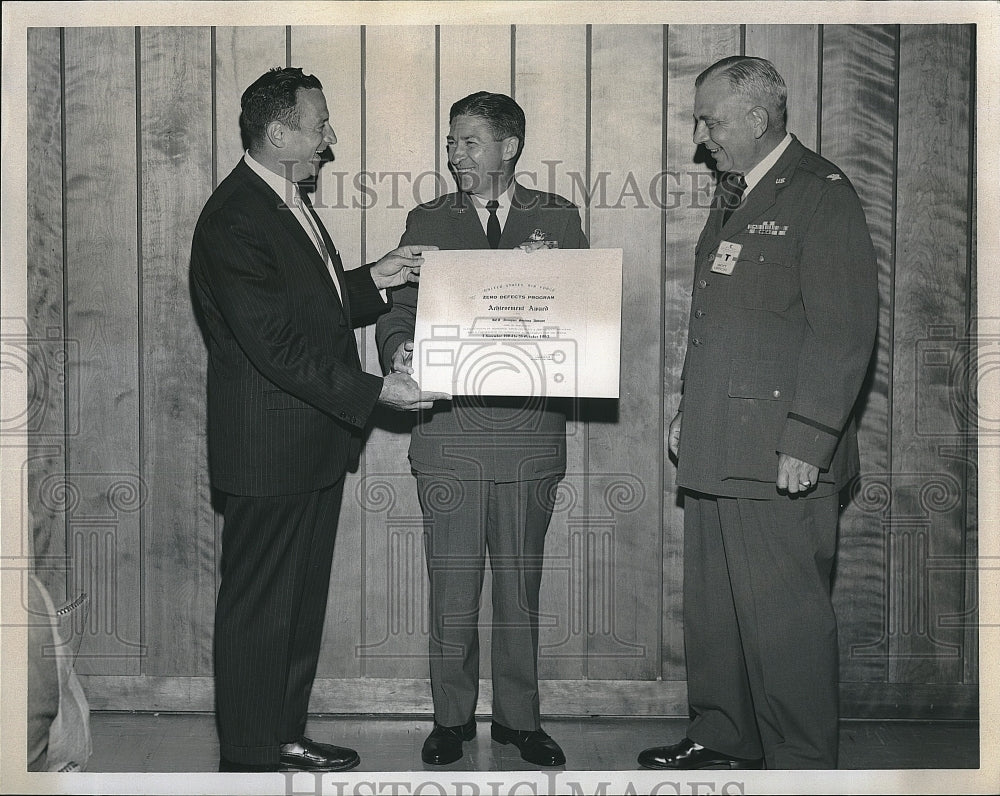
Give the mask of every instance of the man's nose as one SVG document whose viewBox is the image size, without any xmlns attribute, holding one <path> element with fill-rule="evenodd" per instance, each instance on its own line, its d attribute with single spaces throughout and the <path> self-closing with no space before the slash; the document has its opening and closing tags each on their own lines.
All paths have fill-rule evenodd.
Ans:
<svg viewBox="0 0 1000 796">
<path fill-rule="evenodd" d="M 709 140 L 709 137 L 707 131 L 707 125 L 702 121 L 700 120 L 696 122 L 692 140 L 696 144 L 702 144 Z"/>
<path fill-rule="evenodd" d="M 333 145 L 337 143 L 337 137 L 331 125 L 327 124 L 325 129 L 324 136 L 324 141 L 329 145 Z"/>
</svg>

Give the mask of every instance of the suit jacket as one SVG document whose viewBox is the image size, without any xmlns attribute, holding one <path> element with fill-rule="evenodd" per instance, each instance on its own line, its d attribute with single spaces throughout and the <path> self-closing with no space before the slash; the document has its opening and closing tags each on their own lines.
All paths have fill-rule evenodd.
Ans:
<svg viewBox="0 0 1000 796">
<path fill-rule="evenodd" d="M 311 239 L 278 195 L 242 160 L 208 200 L 197 223 L 193 239 L 191 265 L 193 298 L 206 338 L 208 350 L 208 444 L 212 485 L 227 493 L 250 495 L 294 494 L 322 488 L 339 479 L 360 450 L 362 431 L 381 391 L 382 378 L 362 372 L 351 321 L 342 307 L 331 275 Z M 346 272 L 344 280 L 352 318 L 369 317 L 387 308 L 365 267 Z"/>
<path fill-rule="evenodd" d="M 778 451 L 820 467 L 818 494 L 835 492 L 858 472 L 857 436 L 852 413 L 871 355 L 877 327 L 877 264 L 860 201 L 848 180 L 837 167 L 794 140 L 723 226 L 721 211 L 713 208 L 698 243 L 686 357 L 683 373 L 682 419 L 677 478 L 678 485 L 709 494 L 774 498 Z M 723 240 L 742 246 L 732 274 L 712 272 L 714 255 Z"/>
<path fill-rule="evenodd" d="M 409 455 L 414 470 L 424 473 L 439 473 L 465 479 L 486 479 L 511 482 L 564 474 L 566 459 L 565 421 L 567 405 L 565 401 L 526 398 L 490 399 L 456 396 L 452 402 L 439 402 L 434 409 L 422 412 L 411 436 Z M 541 229 L 562 248 L 589 248 L 576 207 L 562 197 L 516 185 L 499 246 L 510 250 L 529 238 L 535 229 Z M 410 211 L 400 245 L 417 244 L 435 245 L 445 250 L 490 248 L 473 203 L 465 193 L 450 193 Z M 410 284 L 392 290 L 392 309 L 376 323 L 376 337 L 383 369 L 389 371 L 393 353 L 403 341 L 413 339 L 418 292 L 417 286 Z"/>
</svg>

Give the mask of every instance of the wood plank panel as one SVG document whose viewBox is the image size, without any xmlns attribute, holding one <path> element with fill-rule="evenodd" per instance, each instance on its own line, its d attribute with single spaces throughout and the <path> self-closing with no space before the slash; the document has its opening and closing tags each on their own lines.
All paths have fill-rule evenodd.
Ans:
<svg viewBox="0 0 1000 796">
<path fill-rule="evenodd" d="M 879 263 L 879 327 L 875 355 L 858 407 L 859 441 L 862 474 L 856 497 L 841 511 L 834 602 L 840 628 L 840 675 L 842 682 L 881 681 L 886 678 L 888 588 L 885 540 L 890 508 L 883 498 L 889 485 L 889 423 L 893 334 L 892 293 L 894 270 L 894 216 L 896 168 L 892 158 L 895 141 L 896 98 L 895 93 L 897 26 L 823 26 L 822 154 L 837 164 L 854 184 L 863 205 Z"/>
<path fill-rule="evenodd" d="M 587 87 L 588 42 L 587 27 L 578 25 L 557 26 L 534 25 L 515 28 L 514 97 L 526 115 L 526 143 L 517 167 L 518 180 L 528 187 L 560 194 L 579 205 L 585 233 L 589 227 L 584 191 L 588 160 L 587 143 L 588 102 Z M 586 676 L 587 580 L 587 533 L 574 517 L 588 511 L 587 499 L 586 408 L 581 407 L 567 425 L 567 477 L 562 487 L 562 510 L 556 510 L 546 537 L 545 565 L 540 598 L 542 617 L 539 646 L 539 677 L 575 679 Z M 543 712 L 552 710 L 543 704 Z"/>
<path fill-rule="evenodd" d="M 323 85 L 332 124 L 338 139 L 333 148 L 336 159 L 321 169 L 314 205 L 339 249 L 346 269 L 355 268 L 362 263 L 362 213 L 356 205 L 358 197 L 354 187 L 361 171 L 362 154 L 361 31 L 358 26 L 333 26 L 329 27 L 294 27 L 290 33 L 291 63 L 318 77 Z M 364 509 L 356 497 L 361 473 L 348 473 L 334 554 L 326 620 L 317 676 L 339 678 L 360 676 L 360 666 L 355 649 L 362 634 L 362 573 L 356 562 L 362 560 L 361 533 L 364 521 Z"/>
<path fill-rule="evenodd" d="M 686 345 L 694 262 L 694 248 L 706 219 L 714 185 L 712 176 L 692 139 L 693 133 L 694 82 L 697 75 L 719 58 L 740 52 L 740 28 L 735 25 L 696 26 L 671 25 L 668 29 L 667 50 L 667 111 L 664 136 L 666 150 L 662 202 L 664 206 L 663 368 L 664 422 L 672 420 L 680 399 L 680 377 Z M 663 452 L 665 489 L 663 503 L 663 582 L 661 595 L 663 610 L 661 658 L 663 679 L 684 679 L 682 606 L 683 544 L 683 517 L 675 484 L 675 471 L 669 458 L 664 433 Z"/>
<path fill-rule="evenodd" d="M 449 125 L 449 113 L 451 105 L 473 92 L 486 91 L 511 95 L 511 26 L 489 25 L 444 25 L 439 28 L 439 93 L 440 99 L 439 122 L 440 135 L 436 150 L 440 158 L 440 171 L 446 181 L 441 185 L 450 191 L 455 189 L 447 169 L 446 138 Z"/>
<path fill-rule="evenodd" d="M 892 507 L 890 637 L 889 677 L 892 682 L 944 683 L 962 680 L 962 629 L 941 627 L 941 617 L 962 612 L 964 590 L 960 575 L 939 569 L 941 560 L 965 554 L 964 465 L 941 450 L 955 440 L 956 430 L 950 407 L 958 386 L 950 384 L 947 364 L 964 334 L 969 301 L 967 278 L 969 155 L 970 28 L 966 26 L 914 25 L 900 28 L 899 122 L 898 145 L 901 161 L 898 183 L 894 325 L 893 410 L 891 425 Z"/>
<path fill-rule="evenodd" d="M 138 510 L 146 493 L 139 462 L 139 421 L 137 227 L 135 36 L 133 28 L 68 28 L 65 32 L 66 155 L 66 281 L 69 337 L 79 342 L 80 369 L 79 434 L 69 440 L 70 487 L 76 503 L 69 510 L 69 546 L 74 559 L 70 593 L 87 592 L 92 600 L 90 614 L 76 667 L 84 673 L 137 674 L 140 669 L 141 620 L 140 607 L 142 561 Z"/>
<path fill-rule="evenodd" d="M 594 540 L 595 558 L 588 570 L 591 612 L 588 644 L 589 678 L 652 680 L 660 675 L 660 645 L 661 605 L 650 596 L 660 594 L 662 571 L 660 522 L 662 515 L 663 488 L 661 363 L 662 353 L 661 291 L 649 288 L 659 284 L 662 272 L 660 206 L 649 193 L 656 190 L 663 154 L 663 57 L 665 28 L 658 26 L 595 26 L 592 31 L 590 186 L 607 175 L 608 194 L 593 192 L 590 204 L 592 246 L 623 249 L 623 308 L 620 400 L 604 404 L 590 415 L 589 446 L 590 515 L 595 525 L 586 531 Z"/>
<path fill-rule="evenodd" d="M 286 65 L 286 32 L 284 27 L 275 26 L 247 27 L 215 27 L 215 117 L 217 144 L 217 176 L 219 182 L 234 168 L 245 150 L 239 129 L 240 98 L 247 87 L 270 67 Z"/>
<path fill-rule="evenodd" d="M 980 477 L 984 484 L 989 484 L 989 465 L 980 466 L 978 435 L 989 423 L 977 417 L 969 420 L 971 426 L 965 430 L 968 434 L 964 455 L 970 459 L 966 475 L 966 524 L 967 528 L 965 554 L 970 562 L 981 556 L 986 557 L 990 551 L 979 546 L 983 527 L 980 523 Z M 988 331 L 979 311 L 978 269 L 978 178 L 977 157 L 974 146 L 970 154 L 970 203 L 971 225 L 969 271 L 969 334 L 987 335 Z M 965 626 L 963 683 L 978 683 L 980 676 L 979 656 L 980 652 L 979 632 L 980 602 L 980 582 L 978 571 L 965 572 L 966 603 L 967 612 L 961 619 Z M 977 358 L 977 364 L 971 367 L 969 397 L 980 395 L 980 385 L 985 383 L 988 366 L 981 363 L 981 358 Z M 977 65 L 972 57 L 973 96 L 970 123 L 974 136 L 979 127 L 975 102 Z M 976 31 L 972 32 L 972 56 L 978 45 Z M 982 394 L 989 395 L 989 390 L 984 388 Z M 994 273 L 988 268 L 983 273 Z M 986 501 L 991 498 L 987 490 Z"/>
<path fill-rule="evenodd" d="M 787 109 L 787 129 L 796 135 L 803 144 L 812 149 L 816 148 L 817 128 L 819 45 L 817 25 L 759 25 L 751 24 L 746 26 L 745 55 L 765 58 L 771 62 L 785 81 L 788 90 Z"/>
<path fill-rule="evenodd" d="M 199 214 L 212 189 L 212 120 L 201 99 L 211 95 L 211 30 L 206 27 L 157 27 L 141 29 L 140 47 L 142 270 L 142 467 L 150 489 L 142 514 L 144 533 L 146 642 L 149 650 L 143 671 L 151 675 L 203 675 L 212 673 L 212 635 L 216 592 L 215 525 L 211 508 L 205 430 L 206 353 L 190 300 L 188 272 L 191 236 Z"/>
<path fill-rule="evenodd" d="M 363 482 L 359 484 L 356 500 L 367 509 L 362 537 L 364 600 L 360 657 L 363 677 L 419 677 L 427 673 L 427 604 L 422 545 L 422 519 L 407 456 L 412 416 L 387 411 L 378 413 L 365 453 Z M 433 172 L 435 139 L 435 28 L 427 26 L 397 27 L 366 27 L 364 60 L 366 91 L 364 138 L 369 208 L 365 210 L 365 248 L 367 260 L 376 259 L 397 246 L 404 230 L 406 215 L 413 205 L 411 188 L 420 175 Z M 371 328 L 366 334 L 366 368 L 374 373 L 381 373 Z M 400 187 L 394 198 L 393 181 Z"/>
<path fill-rule="evenodd" d="M 27 32 L 27 127 L 29 131 L 27 161 L 27 318 L 21 333 L 24 339 L 18 358 L 39 355 L 42 368 L 28 371 L 39 376 L 29 380 L 27 427 L 29 432 L 28 507 L 37 573 L 58 607 L 67 601 L 66 528 L 66 508 L 63 493 L 66 435 L 76 433 L 76 422 L 67 427 L 66 393 L 72 394 L 75 379 L 65 380 L 65 376 L 79 370 L 74 342 L 66 340 L 63 281 L 62 148 L 62 90 L 60 30 L 54 28 L 29 28 Z M 5 331 L 4 345 L 13 354 L 15 343 Z"/>
</svg>

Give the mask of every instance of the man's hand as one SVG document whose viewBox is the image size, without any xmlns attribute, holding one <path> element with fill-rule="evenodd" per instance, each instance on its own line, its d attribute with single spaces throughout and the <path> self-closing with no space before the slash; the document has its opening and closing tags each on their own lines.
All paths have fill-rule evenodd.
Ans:
<svg viewBox="0 0 1000 796">
<path fill-rule="evenodd" d="M 412 361 L 414 344 L 413 340 L 407 340 L 400 344 L 393 354 L 391 364 L 393 372 L 399 372 L 409 374 L 413 373 Z"/>
<path fill-rule="evenodd" d="M 519 244 L 517 248 L 528 253 L 530 253 L 541 249 L 558 248 L 552 241 L 547 241 L 543 239 L 539 239 L 529 238 L 529 239 Z"/>
<path fill-rule="evenodd" d="M 378 399 L 379 403 L 400 411 L 412 411 L 431 408 L 435 400 L 448 399 L 449 395 L 433 392 L 421 392 L 417 384 L 409 374 L 395 371 L 384 378 L 382 390 Z"/>
<path fill-rule="evenodd" d="M 417 283 L 419 279 L 419 273 L 423 258 L 419 255 L 425 251 L 437 250 L 438 247 L 430 245 L 407 245 L 398 248 L 388 253 L 372 266 L 371 275 L 376 287 L 382 289 L 401 285 L 408 282 Z"/>
<path fill-rule="evenodd" d="M 788 455 L 779 453 L 776 484 L 779 491 L 786 491 L 790 494 L 794 494 L 807 492 L 816 487 L 819 470 L 816 466 Z"/>
<path fill-rule="evenodd" d="M 670 423 L 668 430 L 668 447 L 670 452 L 674 457 L 678 457 L 679 443 L 680 445 L 682 412 L 678 411 Z"/>
</svg>

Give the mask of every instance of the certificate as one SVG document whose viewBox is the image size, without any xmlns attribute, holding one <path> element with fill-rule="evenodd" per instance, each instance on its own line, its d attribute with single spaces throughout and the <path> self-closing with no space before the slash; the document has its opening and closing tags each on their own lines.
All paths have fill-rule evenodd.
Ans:
<svg viewBox="0 0 1000 796">
<path fill-rule="evenodd" d="M 423 253 L 415 325 L 413 366 L 420 389 L 453 395 L 618 398 L 619 394 L 622 275 L 622 249 L 543 249 L 530 253 L 517 249 L 428 251 Z"/>
</svg>

